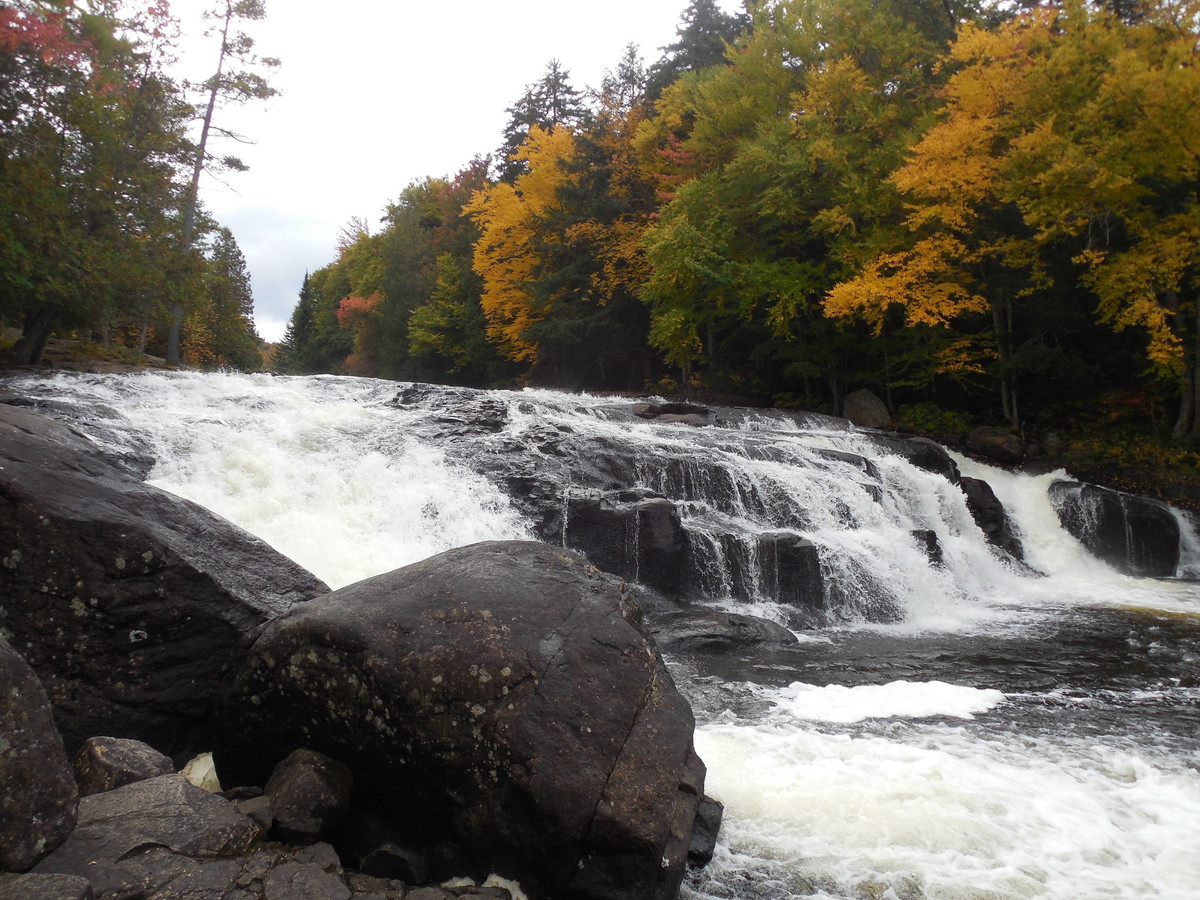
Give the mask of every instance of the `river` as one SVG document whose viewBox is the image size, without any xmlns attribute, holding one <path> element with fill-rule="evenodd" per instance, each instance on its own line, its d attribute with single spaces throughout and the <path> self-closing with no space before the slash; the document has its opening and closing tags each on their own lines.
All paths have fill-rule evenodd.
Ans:
<svg viewBox="0 0 1200 900">
<path fill-rule="evenodd" d="M 835 424 L 749 414 L 725 428 L 636 421 L 613 414 L 614 399 L 543 392 L 451 392 L 430 404 L 393 402 L 402 385 L 368 379 L 181 374 L 122 376 L 65 375 L 11 379 L 11 386 L 109 447 L 153 453 L 152 483 L 202 504 L 259 536 L 336 587 L 475 541 L 534 537 L 534 525 L 502 488 L 503 447 L 516 447 L 566 481 L 596 445 L 636 453 L 638 485 L 677 500 L 702 571 L 694 601 L 760 615 L 793 628 L 796 646 L 667 660 L 697 716 L 696 749 L 708 766 L 707 792 L 726 805 L 716 858 L 684 882 L 687 898 L 835 898 L 839 900 L 1200 899 L 1200 587 L 1193 582 L 1200 556 L 1189 529 L 1177 579 L 1134 579 L 1109 570 L 1059 527 L 1047 490 L 1055 474 L 1030 477 L 956 458 L 962 473 L 988 481 L 1005 506 L 1025 548 L 1026 568 L 992 551 L 974 526 L 957 487 Z M 820 626 L 806 623 L 759 591 L 752 577 L 735 586 L 728 554 L 747 536 L 784 529 L 816 544 L 827 590 L 839 605 Z M 453 409 L 482 402 L 502 413 L 484 430 L 455 425 Z M 919 528 L 936 532 L 944 563 L 934 566 L 911 535 Z M 852 460 L 870 457 L 869 473 Z"/>
</svg>

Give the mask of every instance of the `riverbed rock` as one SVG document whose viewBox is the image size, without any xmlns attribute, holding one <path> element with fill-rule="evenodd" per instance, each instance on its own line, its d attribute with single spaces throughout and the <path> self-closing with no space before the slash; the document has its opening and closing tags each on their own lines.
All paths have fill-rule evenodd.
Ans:
<svg viewBox="0 0 1200 900">
<path fill-rule="evenodd" d="M 17 872 L 25 870 L 62 843 L 75 825 L 78 793 L 62 740 L 55 727 L 46 694 L 33 671 L 4 640 L 0 638 L 0 871 Z"/>
<path fill-rule="evenodd" d="M 136 740 L 101 736 L 87 739 L 76 754 L 73 765 L 75 777 L 81 796 L 88 796 L 110 790 L 134 782 L 173 773 L 175 768 L 170 758 L 144 743 Z"/>
<path fill-rule="evenodd" d="M 208 716 L 218 680 L 238 641 L 252 629 L 297 603 L 328 590 L 318 579 L 241 529 L 194 504 L 138 480 L 75 430 L 29 410 L 0 405 L 0 630 L 42 678 L 69 753 L 94 734 L 138 738 L 173 756 L 207 748 Z"/>
<path fill-rule="evenodd" d="M 820 613 L 825 611 L 825 594 L 817 546 L 811 541 L 791 532 L 772 532 L 759 536 L 757 561 L 760 569 L 759 577 L 762 593 L 767 599 Z"/>
<path fill-rule="evenodd" d="M 1002 503 L 997 497 L 989 484 L 983 480 L 964 476 L 958 483 L 965 496 L 968 508 L 974 520 L 990 544 L 1019 561 L 1024 559 L 1024 551 L 1015 529 Z"/>
<path fill-rule="evenodd" d="M 567 497 L 565 521 L 561 527 L 562 539 L 567 547 L 582 552 L 601 570 L 655 588 L 670 596 L 677 596 L 682 590 L 682 573 L 687 547 L 678 509 L 671 501 L 647 491 L 628 490 Z"/>
<path fill-rule="evenodd" d="M 648 626 L 658 645 L 667 653 L 687 656 L 696 653 L 730 653 L 764 645 L 792 645 L 799 642 L 794 633 L 783 626 L 759 617 L 710 609 L 698 608 L 676 611 L 654 616 L 649 621 Z"/>
<path fill-rule="evenodd" d="M 1050 496 L 1062 525 L 1093 554 L 1121 572 L 1136 576 L 1169 577 L 1175 574 L 1180 559 L 1180 530 L 1178 521 L 1167 505 L 1158 501 L 1079 482 L 1057 481 L 1051 485 Z"/>
<path fill-rule="evenodd" d="M 872 442 L 889 451 L 905 458 L 913 465 L 926 471 L 941 475 L 955 485 L 960 482 L 960 474 L 957 464 L 942 445 L 928 438 L 919 436 L 897 435 L 870 435 Z"/>
<path fill-rule="evenodd" d="M 479 868 L 517 880 L 535 897 L 666 899 L 676 895 L 703 786 L 704 768 L 692 748 L 693 718 L 650 642 L 626 619 L 636 617 L 616 580 L 603 576 L 578 554 L 534 542 L 491 542 L 453 550 L 408 567 L 357 583 L 293 609 L 265 627 L 237 665 L 228 685 L 216 758 L 223 781 L 253 783 L 296 747 L 307 746 L 349 764 L 360 787 L 356 800 L 388 819 L 410 844 L 435 853 L 443 841 L 465 848 Z"/>
</svg>

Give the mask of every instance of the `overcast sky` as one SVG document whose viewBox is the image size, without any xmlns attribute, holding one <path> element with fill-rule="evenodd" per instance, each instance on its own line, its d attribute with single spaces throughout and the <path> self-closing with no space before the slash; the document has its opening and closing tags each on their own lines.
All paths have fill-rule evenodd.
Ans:
<svg viewBox="0 0 1200 900">
<path fill-rule="evenodd" d="M 577 89 L 598 85 L 606 69 L 615 69 L 627 44 L 636 43 L 647 65 L 660 57 L 659 48 L 674 41 L 676 25 L 689 0 L 600 0 L 586 4 L 564 0 L 455 0 L 448 2 L 401 0 L 267 0 L 267 18 L 250 29 L 260 53 L 283 60 L 272 81 L 282 94 L 268 102 L 222 111 L 217 122 L 255 140 L 253 147 L 223 143 L 212 151 L 240 155 L 252 170 L 227 176 L 227 187 L 206 174 L 200 194 L 208 209 L 235 234 L 250 267 L 259 333 L 269 341 L 279 340 L 293 309 L 304 274 L 332 262 L 339 232 L 352 217 L 362 217 L 375 229 L 385 207 L 411 180 L 454 174 L 473 157 L 496 149 L 508 116 L 504 113 L 541 74 L 552 57 L 560 60 Z M 213 0 L 172 0 L 172 9 L 185 31 L 180 69 L 197 82 L 211 73 L 217 48 L 199 37 L 204 27 L 200 14 Z M 722 10 L 740 10 L 739 0 L 719 0 Z"/>
</svg>

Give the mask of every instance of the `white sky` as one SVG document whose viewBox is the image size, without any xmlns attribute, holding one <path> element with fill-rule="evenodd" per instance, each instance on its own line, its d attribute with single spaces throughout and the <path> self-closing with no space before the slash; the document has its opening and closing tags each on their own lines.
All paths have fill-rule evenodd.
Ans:
<svg viewBox="0 0 1200 900">
<path fill-rule="evenodd" d="M 271 81 L 282 93 L 271 101 L 227 110 L 215 121 L 256 141 L 252 147 L 224 142 L 209 149 L 240 156 L 252 170 L 226 176 L 227 187 L 206 174 L 201 183 L 201 198 L 218 220 L 233 231 L 248 261 L 255 299 L 257 329 L 269 341 L 281 339 L 304 275 L 333 261 L 338 234 L 351 217 L 362 217 L 375 228 L 384 208 L 414 179 L 452 175 L 474 157 L 498 148 L 507 117 L 505 112 L 542 73 L 550 59 L 559 58 L 577 89 L 598 85 L 606 69 L 615 69 L 628 43 L 636 43 L 647 65 L 660 58 L 659 48 L 675 41 L 675 28 L 689 0 L 594 0 L 586 5 L 566 0 L 457 0 L 445 2 L 406 0 L 267 0 L 267 18 L 250 29 L 260 54 L 283 60 Z M 213 0 L 172 0 L 172 10 L 184 27 L 182 74 L 198 82 L 211 73 L 217 49 L 199 38 L 205 26 L 199 15 Z M 719 0 L 721 8 L 732 13 L 742 7 L 738 0 Z"/>
</svg>

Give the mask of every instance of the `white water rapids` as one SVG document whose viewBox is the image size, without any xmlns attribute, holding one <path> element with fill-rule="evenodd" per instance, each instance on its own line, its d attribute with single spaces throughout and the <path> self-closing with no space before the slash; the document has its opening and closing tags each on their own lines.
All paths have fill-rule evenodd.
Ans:
<svg viewBox="0 0 1200 900">
<path fill-rule="evenodd" d="M 673 660 L 677 680 L 697 710 L 697 749 L 709 768 L 707 792 L 725 804 L 725 822 L 714 863 L 690 876 L 683 891 L 692 898 L 826 898 L 879 900 L 1200 899 L 1200 588 L 1183 580 L 1129 579 L 1094 559 L 1059 526 L 1046 491 L 1054 476 L 1026 477 L 958 459 L 963 473 L 989 481 L 1020 532 L 1033 576 L 1002 561 L 985 543 L 957 487 L 843 430 L 812 431 L 752 419 L 718 441 L 715 429 L 608 420 L 612 399 L 534 392 L 488 393 L 509 411 L 499 437 L 520 441 L 548 423 L 581 439 L 594 435 L 638 444 L 643 488 L 664 489 L 668 461 L 697 451 L 724 471 L 746 503 L 717 511 L 696 500 L 684 504 L 686 524 L 701 538 L 710 525 L 762 531 L 754 498 L 793 504 L 807 515 L 791 527 L 818 546 L 824 576 L 849 600 L 883 589 L 904 615 L 895 625 L 866 624 L 851 614 L 838 626 L 807 630 L 789 655 L 703 664 Z M 178 374 L 20 379 L 20 392 L 44 399 L 51 411 L 94 422 L 96 439 L 117 445 L 144 442 L 157 461 L 150 482 L 204 505 L 264 539 L 335 587 L 477 540 L 533 537 L 533 527 L 494 483 L 421 432 L 422 408 L 389 405 L 399 386 L 365 379 Z M 877 499 L 863 488 L 864 473 L 828 451 L 870 456 L 885 490 Z M 917 528 L 937 531 L 945 565 L 934 568 L 911 535 Z M 774 604 L 716 596 L 712 602 L 786 622 Z M 733 452 L 744 441 L 774 441 L 778 452 L 750 457 Z"/>
</svg>

